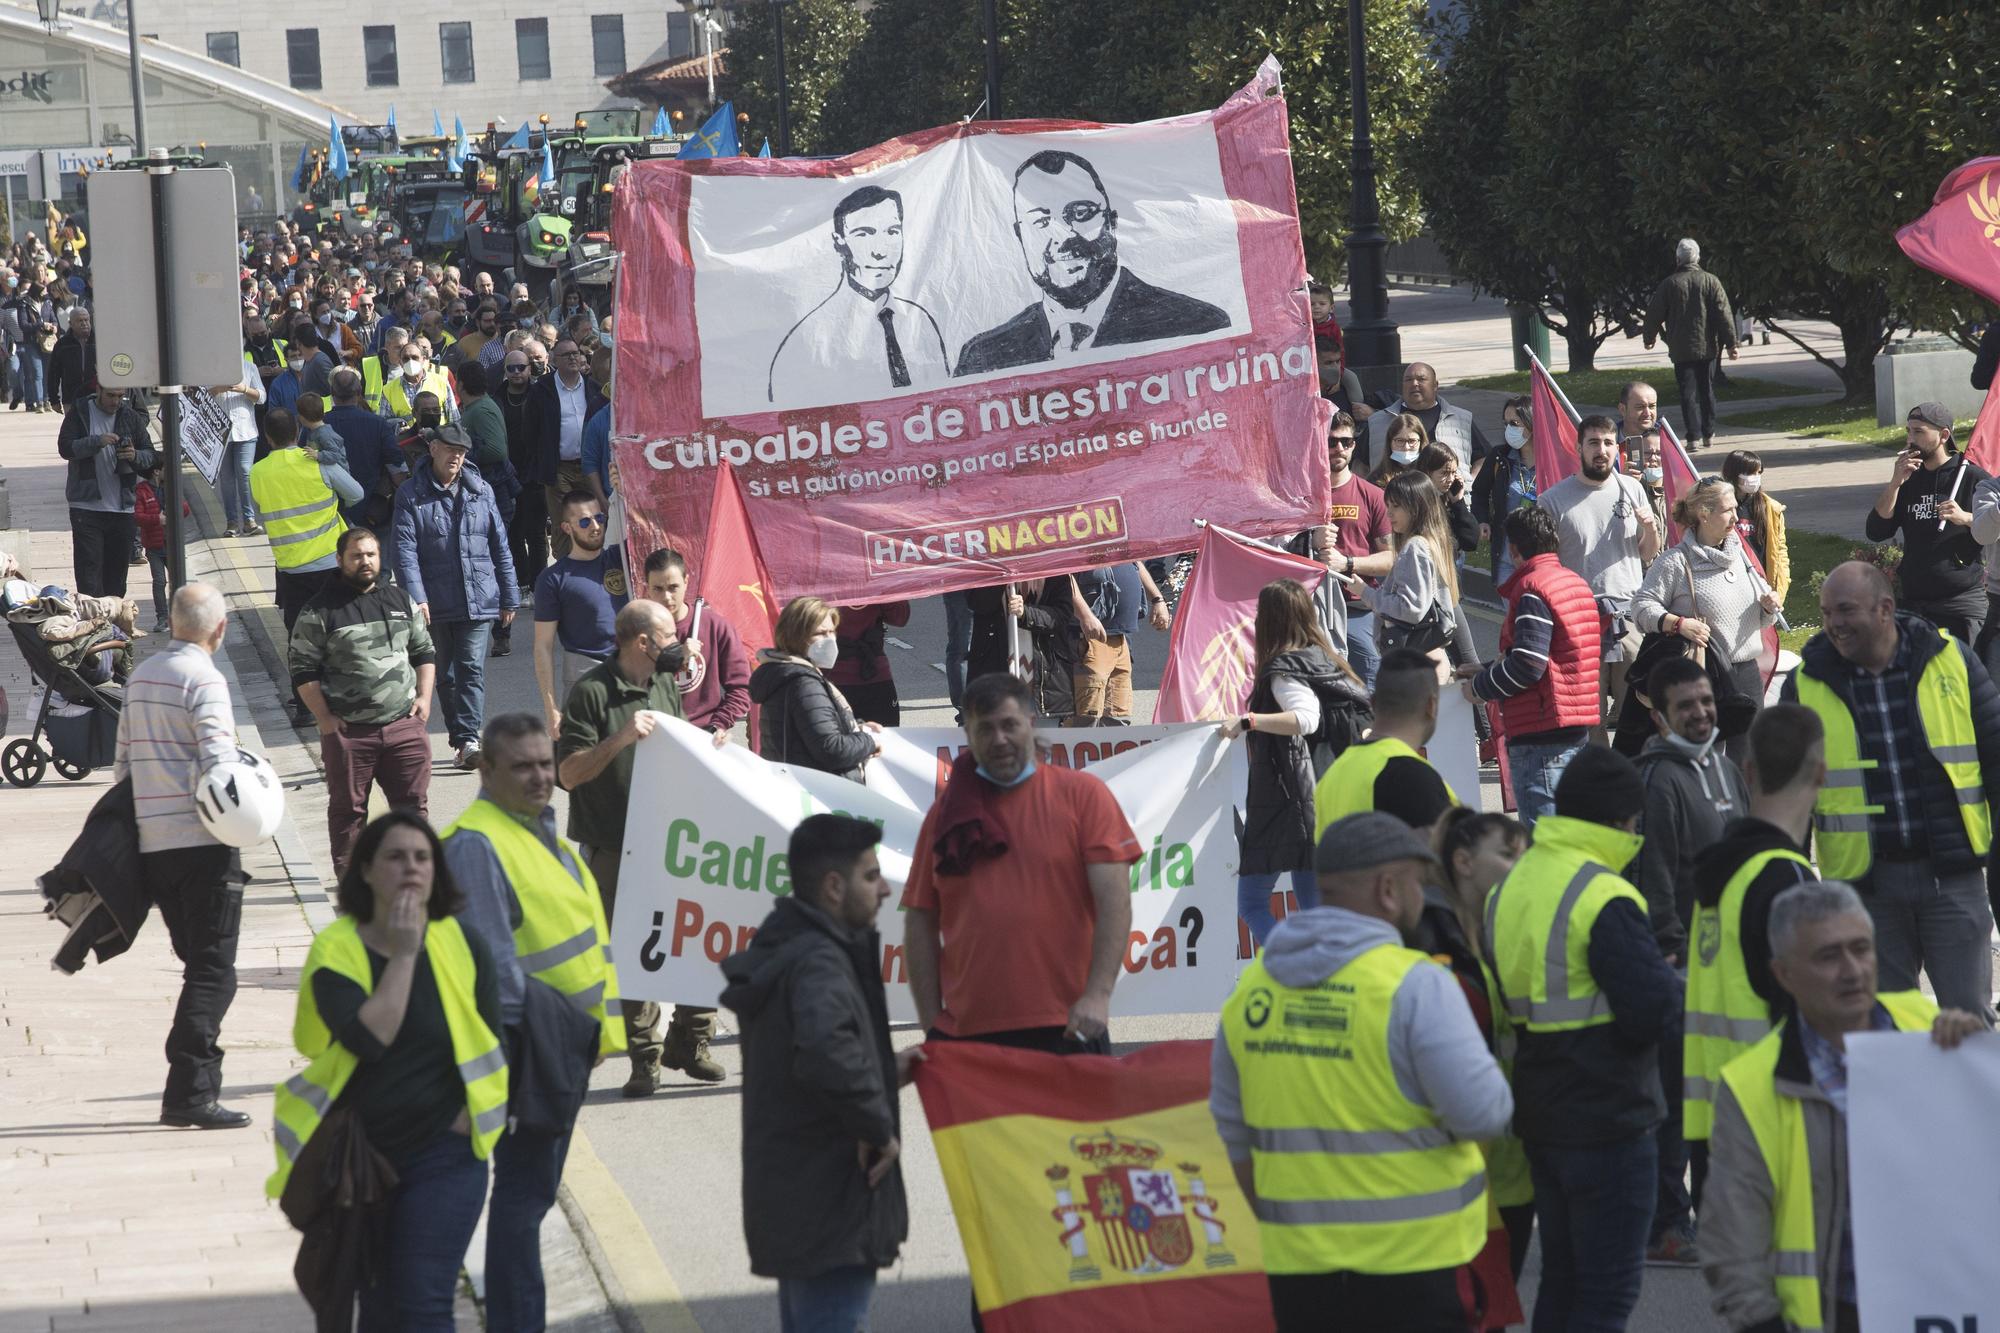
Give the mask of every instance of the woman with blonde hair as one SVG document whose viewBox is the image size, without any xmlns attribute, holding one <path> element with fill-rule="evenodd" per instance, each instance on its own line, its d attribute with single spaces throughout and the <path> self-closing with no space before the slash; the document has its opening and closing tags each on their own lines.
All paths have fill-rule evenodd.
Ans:
<svg viewBox="0 0 2000 1333">
<path fill-rule="evenodd" d="M 1376 586 L 1357 585 L 1353 590 L 1378 615 L 1377 640 L 1383 650 L 1404 646 L 1425 653 L 1446 645 L 1454 639 L 1459 591 L 1451 538 L 1442 499 L 1427 475 L 1415 469 L 1393 476 L 1383 490 L 1396 558 L 1388 575 Z"/>
<path fill-rule="evenodd" d="M 838 609 L 818 597 L 804 596 L 792 599 L 782 611 L 773 632 L 774 647 L 761 651 L 749 683 L 750 699 L 760 707 L 760 753 L 764 758 L 860 780 L 865 762 L 880 751 L 878 723 L 859 723 L 840 690 L 824 676 L 838 656 Z"/>
<path fill-rule="evenodd" d="M 1227 740 L 1246 734 L 1248 778 L 1240 840 L 1238 910 L 1259 947 L 1276 924 L 1270 896 L 1288 873 L 1300 909 L 1319 905 L 1313 865 L 1316 777 L 1346 744 L 1359 737 L 1369 717 L 1368 695 L 1360 678 L 1327 641 L 1310 593 L 1296 580 L 1279 579 L 1260 590 L 1255 624 L 1256 680 L 1244 714 L 1221 724 L 1219 732 Z"/>
<path fill-rule="evenodd" d="M 1735 488 L 1717 476 L 1697 482 L 1675 505 L 1673 520 L 1684 530 L 1682 540 L 1654 561 L 1633 601 L 1633 617 L 1642 631 L 1673 635 L 1718 654 L 1740 693 L 1760 706 L 1765 692 L 1760 663 L 1763 629 L 1773 623 L 1781 603 L 1776 591 L 1748 562 L 1737 526 L 1738 512 Z"/>
</svg>

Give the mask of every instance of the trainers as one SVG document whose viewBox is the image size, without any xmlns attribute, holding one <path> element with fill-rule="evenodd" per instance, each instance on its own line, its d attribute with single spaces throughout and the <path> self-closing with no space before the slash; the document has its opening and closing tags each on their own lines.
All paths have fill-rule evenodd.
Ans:
<svg viewBox="0 0 2000 1333">
<path fill-rule="evenodd" d="M 462 770 L 471 771 L 478 767 L 481 750 L 480 743 L 476 740 L 472 740 L 459 747 L 456 757 L 456 766 Z"/>
<path fill-rule="evenodd" d="M 1654 1266 L 1689 1267 L 1699 1266 L 1701 1259 L 1696 1240 L 1691 1230 L 1677 1228 L 1663 1234 L 1647 1249 L 1646 1264 Z"/>
<path fill-rule="evenodd" d="M 238 530 L 234 527 L 228 527 L 223 534 L 225 538 L 235 538 L 239 535 Z"/>
</svg>

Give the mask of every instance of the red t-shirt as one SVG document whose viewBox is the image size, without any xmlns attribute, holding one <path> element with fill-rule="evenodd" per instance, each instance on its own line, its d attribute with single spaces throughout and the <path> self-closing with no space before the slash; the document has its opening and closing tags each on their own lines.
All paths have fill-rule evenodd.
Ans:
<svg viewBox="0 0 2000 1333">
<path fill-rule="evenodd" d="M 1357 559 L 1375 553 L 1379 544 L 1390 540 L 1391 531 L 1382 489 L 1350 471 L 1349 481 L 1331 490 L 1330 522 L 1336 533 L 1335 547 L 1337 551 Z M 1367 608 L 1356 598 L 1350 594 L 1347 598 L 1349 606 Z"/>
<path fill-rule="evenodd" d="M 936 805 L 924 821 L 900 906 L 936 913 L 942 943 L 940 967 L 942 1009 L 935 1026 L 944 1033 L 960 1036 L 1067 1024 L 1070 1008 L 1087 986 L 1096 912 L 1086 868 L 1089 864 L 1129 864 L 1141 859 L 1141 848 L 1120 807 L 1102 781 L 1089 774 L 1042 763 L 1028 779 L 1011 788 L 991 788 L 990 809 L 1008 831 L 1009 848 L 1002 856 L 977 862 L 968 875 L 938 875 L 933 845 Z"/>
</svg>

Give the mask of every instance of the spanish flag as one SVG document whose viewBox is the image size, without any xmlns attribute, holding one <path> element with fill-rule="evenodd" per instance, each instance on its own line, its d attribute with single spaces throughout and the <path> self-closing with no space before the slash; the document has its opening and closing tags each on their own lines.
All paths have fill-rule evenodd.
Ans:
<svg viewBox="0 0 2000 1333">
<path fill-rule="evenodd" d="M 1154 1045 L 1126 1057 L 1060 1056 L 968 1042 L 931 1042 L 916 1078 L 971 1270 L 975 1298 L 988 1333 L 1101 1333 L 1109 1329 L 1261 1333 L 1274 1327 L 1256 1224 L 1208 1113 L 1210 1042 L 1180 1041 Z"/>
</svg>

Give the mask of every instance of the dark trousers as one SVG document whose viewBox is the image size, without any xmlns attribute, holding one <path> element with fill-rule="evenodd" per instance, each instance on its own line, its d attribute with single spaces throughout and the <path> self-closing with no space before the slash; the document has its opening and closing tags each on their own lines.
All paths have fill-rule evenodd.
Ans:
<svg viewBox="0 0 2000 1333">
<path fill-rule="evenodd" d="M 236 991 L 236 955 L 241 923 L 243 893 L 235 848 L 213 844 L 145 853 L 141 859 L 154 901 L 168 930 L 173 950 L 183 965 L 183 985 L 165 1047 L 168 1070 L 162 1105 L 176 1110 L 216 1100 L 221 1087 L 220 1027 Z"/>
<path fill-rule="evenodd" d="M 390 1199 L 386 1247 L 387 1269 L 379 1282 L 359 1292 L 359 1333 L 452 1333 L 458 1276 L 484 1204 L 488 1180 L 488 1165 L 474 1155 L 469 1137 L 447 1130 L 399 1165 L 399 1182 Z"/>
<path fill-rule="evenodd" d="M 425 721 L 412 714 L 389 724 L 342 723 L 336 731 L 320 738 L 328 796 L 329 841 L 336 877 L 345 873 L 354 846 L 366 822 L 371 785 L 379 784 L 390 808 L 411 810 L 428 820 L 427 792 L 432 773 L 432 755 Z"/>
<path fill-rule="evenodd" d="M 156 624 L 164 625 L 170 622 L 170 599 L 168 558 L 165 549 L 150 550 L 146 552 L 151 578 Z"/>
<path fill-rule="evenodd" d="M 880 679 L 840 686 L 858 722 L 874 721 L 880 726 L 892 728 L 900 726 L 900 705 L 895 682 L 889 672 L 889 666 L 885 658 L 880 664 L 882 675 Z"/>
<path fill-rule="evenodd" d="M 72 534 L 74 591 L 94 596 L 123 597 L 127 590 L 127 577 L 136 527 L 132 513 L 110 513 L 71 507 L 69 511 Z"/>
<path fill-rule="evenodd" d="M 545 490 L 539 486 L 525 485 L 517 499 L 514 517 L 508 527 L 517 578 L 523 588 L 532 586 L 538 573 L 549 564 L 548 510 Z"/>
<path fill-rule="evenodd" d="M 512 1129 L 501 1137 L 493 1153 L 493 1189 L 487 1224 L 487 1328 L 490 1333 L 542 1333 L 546 1325 L 546 1295 L 539 1235 L 544 1217 L 554 1205 L 571 1136 L 570 1129 L 558 1135 Z"/>
<path fill-rule="evenodd" d="M 635 1069 L 645 1066 L 657 1069 L 661 1061 L 663 1042 L 661 1031 L 661 1009 L 657 1002 L 623 999 L 620 1003 L 631 1062 Z M 592 875 L 598 886 L 608 924 L 613 919 L 619 874 L 622 857 L 620 848 L 590 845 L 582 849 Z M 676 1007 L 677 1022 L 683 1009 Z M 714 1010 L 701 1011 L 712 1016 Z"/>
<path fill-rule="evenodd" d="M 1927 619 L 1985 658 L 1981 646 L 1985 641 L 1986 610 L 1975 595 L 1962 595 L 1943 602 L 1909 601 L 1899 608 Z"/>
<path fill-rule="evenodd" d="M 1404 1274 L 1379 1275 L 1344 1272 L 1309 1274 L 1272 1274 L 1267 1276 L 1278 1333 L 1464 1333 L 1468 1318 L 1459 1292 L 1456 1267 Z"/>
<path fill-rule="evenodd" d="M 1692 1227 L 1692 1202 L 1687 1184 L 1688 1154 L 1681 1115 L 1677 1113 L 1683 1098 L 1683 1045 L 1680 1014 L 1675 1014 L 1671 1031 L 1663 1033 L 1658 1043 L 1658 1068 L 1669 1113 L 1656 1133 L 1657 1155 L 1657 1177 L 1655 1209 L 1649 1235 L 1654 1242 L 1674 1231 Z"/>
<path fill-rule="evenodd" d="M 1531 1143 L 1526 1146 L 1542 1240 L 1542 1277 L 1530 1327 L 1536 1333 L 1622 1333 L 1639 1296 L 1657 1186 L 1657 1140 L 1648 1133 L 1608 1143 L 1574 1147 Z"/>
<path fill-rule="evenodd" d="M 330 578 L 337 576 L 336 571 L 328 569 L 299 573 L 276 570 L 276 597 L 283 624 L 288 636 L 305 606 L 327 583 Z"/>
<path fill-rule="evenodd" d="M 1714 383 L 1715 362 L 1708 360 L 1689 362 L 1675 361 L 1673 365 L 1680 394 L 1684 434 L 1687 444 L 1712 439 L 1715 429 L 1716 397 Z"/>
<path fill-rule="evenodd" d="M 1687 1144 L 1689 1153 L 1691 1184 L 1691 1204 L 1695 1214 L 1699 1217 L 1709 1165 L 1709 1142 L 1705 1140 L 1689 1140 Z"/>
</svg>

